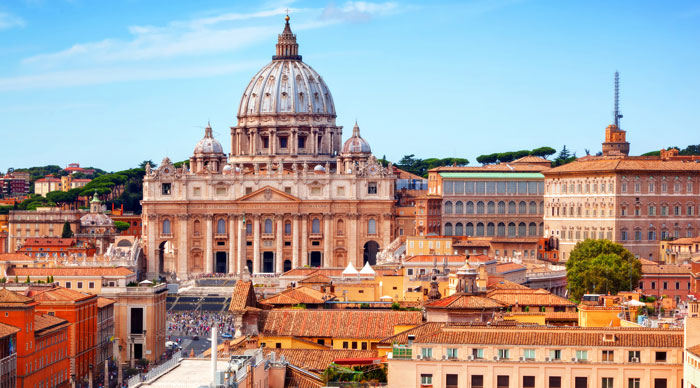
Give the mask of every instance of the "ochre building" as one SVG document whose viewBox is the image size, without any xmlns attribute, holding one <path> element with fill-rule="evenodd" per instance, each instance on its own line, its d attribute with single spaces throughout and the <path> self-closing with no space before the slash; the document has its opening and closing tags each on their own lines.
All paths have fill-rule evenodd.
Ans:
<svg viewBox="0 0 700 388">
<path fill-rule="evenodd" d="M 175 167 L 167 157 L 156 170 L 148 167 L 144 180 L 143 233 L 147 251 L 149 276 L 165 272 L 175 273 L 181 278 L 200 273 L 228 273 L 279 274 L 292 268 L 307 265 L 313 267 L 344 267 L 349 261 L 360 267 L 367 261 L 374 265 L 377 251 L 391 243 L 395 177 L 392 166 L 383 167 L 372 154 L 369 144 L 361 137 L 356 123 L 351 137 L 341 145 L 342 127 L 336 124 L 335 106 L 329 89 L 319 74 L 301 60 L 296 39 L 287 22 L 279 38 L 274 59 L 254 76 L 245 91 L 239 105 L 237 125 L 231 128 L 231 152 L 227 157 L 220 143 L 213 138 L 211 126 L 206 128 L 204 137 L 196 146 L 187 166 Z"/>
</svg>

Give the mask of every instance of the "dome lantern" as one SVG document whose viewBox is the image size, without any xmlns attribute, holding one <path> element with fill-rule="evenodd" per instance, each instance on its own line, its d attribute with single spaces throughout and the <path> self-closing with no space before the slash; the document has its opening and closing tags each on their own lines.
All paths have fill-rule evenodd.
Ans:
<svg viewBox="0 0 700 388">
<path fill-rule="evenodd" d="M 285 59 L 292 60 L 302 60 L 302 56 L 298 54 L 298 44 L 296 40 L 296 35 L 292 33 L 289 21 L 289 16 L 284 17 L 286 21 L 283 33 L 278 35 L 278 42 L 276 45 L 276 54 L 271 58 L 274 60 L 281 60 Z"/>
</svg>

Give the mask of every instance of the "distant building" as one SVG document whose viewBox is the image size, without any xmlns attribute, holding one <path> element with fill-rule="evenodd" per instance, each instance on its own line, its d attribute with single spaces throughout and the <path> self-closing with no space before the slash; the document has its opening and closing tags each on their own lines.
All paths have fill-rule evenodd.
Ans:
<svg viewBox="0 0 700 388">
<path fill-rule="evenodd" d="M 68 222 L 73 233 L 78 233 L 80 226 L 80 219 L 81 213 L 78 211 L 62 210 L 57 208 L 40 208 L 35 211 L 11 210 L 9 218 L 9 252 L 15 252 L 24 244 L 27 239 L 32 238 L 50 237 L 55 238 L 61 237 L 63 229 L 64 223 Z"/>
<path fill-rule="evenodd" d="M 14 172 L 11 168 L 4 176 L 0 177 L 0 198 L 13 198 L 24 197 L 29 194 L 30 184 L 29 173 Z"/>
<path fill-rule="evenodd" d="M 57 177 L 52 174 L 49 174 L 44 177 L 36 180 L 34 183 L 34 193 L 45 197 L 47 193 L 54 191 L 62 191 L 62 181 L 60 177 Z"/>
<path fill-rule="evenodd" d="M 80 163 L 71 163 L 63 170 L 71 174 L 80 173 L 82 173 L 86 175 L 91 175 L 95 173 L 95 169 L 91 169 L 81 168 L 79 164 Z"/>
<path fill-rule="evenodd" d="M 60 238 L 41 237 L 37 238 L 27 238 L 24 243 L 16 252 L 25 254 L 30 257 L 41 258 L 45 259 L 74 257 L 79 258 L 92 257 L 96 252 L 95 247 L 85 242 L 77 240 L 76 238 Z"/>
</svg>

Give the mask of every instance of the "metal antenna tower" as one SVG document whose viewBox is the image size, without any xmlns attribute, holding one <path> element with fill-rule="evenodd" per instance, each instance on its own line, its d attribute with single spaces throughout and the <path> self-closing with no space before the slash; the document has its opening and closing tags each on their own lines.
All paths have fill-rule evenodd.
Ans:
<svg viewBox="0 0 700 388">
<path fill-rule="evenodd" d="M 614 123 L 617 128 L 620 128 L 620 120 L 623 116 L 619 110 L 619 73 L 620 72 L 616 71 L 614 81 Z"/>
</svg>

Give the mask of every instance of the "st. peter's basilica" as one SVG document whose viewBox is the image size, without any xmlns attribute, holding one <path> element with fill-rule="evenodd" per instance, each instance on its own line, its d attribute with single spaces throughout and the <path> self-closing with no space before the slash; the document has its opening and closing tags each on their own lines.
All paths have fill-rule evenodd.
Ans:
<svg viewBox="0 0 700 388">
<path fill-rule="evenodd" d="M 323 267 L 342 267 L 351 262 L 356 266 L 375 263 L 377 251 L 391 243 L 395 179 L 391 166 L 383 167 L 372 154 L 369 144 L 361 137 L 356 123 L 351 136 L 342 146 L 342 127 L 337 125 L 335 106 L 329 89 L 320 75 L 302 60 L 288 17 L 271 61 L 254 75 L 244 92 L 239 105 L 237 126 L 231 127 L 231 152 L 227 157 L 209 125 L 186 165 L 176 168 L 167 157 L 156 170 L 148 167 L 144 181 L 143 224 L 148 260 L 148 276 L 172 271 L 182 278 L 201 273 L 219 273 L 240 274 L 247 271 L 254 274 L 277 274 L 300 266 Z"/>
</svg>

